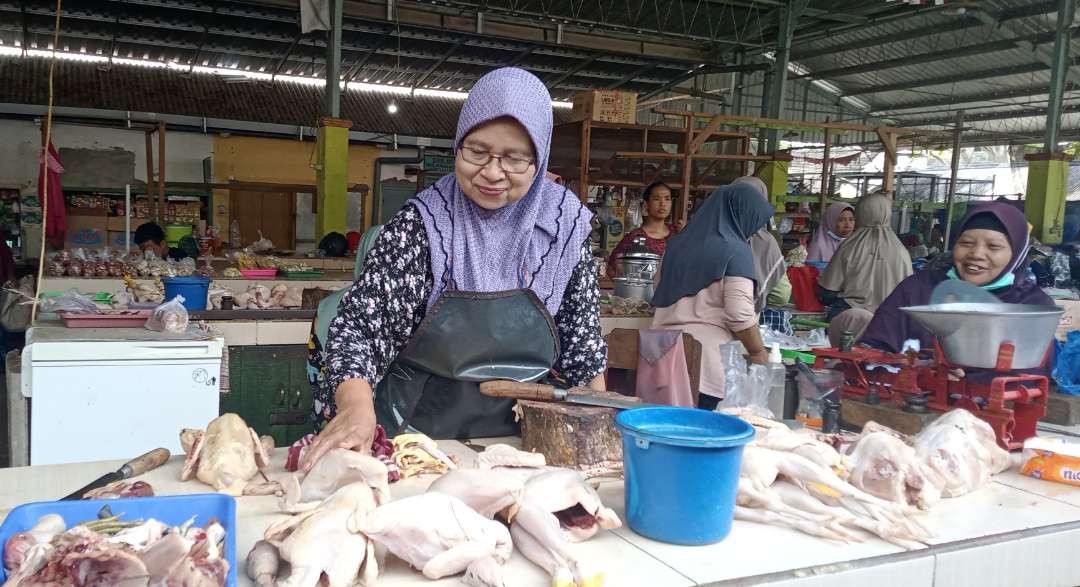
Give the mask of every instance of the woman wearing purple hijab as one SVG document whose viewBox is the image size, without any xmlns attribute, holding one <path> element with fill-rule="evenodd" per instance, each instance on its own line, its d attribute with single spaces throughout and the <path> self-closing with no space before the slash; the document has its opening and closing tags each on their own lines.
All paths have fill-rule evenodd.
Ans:
<svg viewBox="0 0 1080 587">
<path fill-rule="evenodd" d="M 929 348 L 934 340 L 932 334 L 905 314 L 900 308 L 928 304 L 934 287 L 948 279 L 959 279 L 980 287 L 992 293 L 1002 302 L 1054 306 L 1054 301 L 1042 291 L 1028 274 L 1027 260 L 1030 243 L 1027 221 L 1020 211 L 1008 204 L 993 203 L 973 208 L 959 223 L 951 254 L 944 263 L 916 273 L 903 280 L 878 308 L 859 341 L 863 345 L 892 352 L 900 352 L 906 340 L 913 339 L 919 340 L 922 348 Z"/>
<path fill-rule="evenodd" d="M 591 215 L 575 194 L 545 177 L 553 125 L 551 98 L 542 81 L 521 69 L 503 68 L 488 73 L 475 84 L 461 110 L 455 142 L 455 170 L 412 199 L 384 226 L 366 260 L 362 274 L 341 301 L 338 316 L 331 322 L 327 350 L 327 379 L 334 396 L 315 399 L 329 404 L 331 417 L 301 463 L 308 470 L 329 448 L 369 449 L 377 421 L 391 434 L 416 429 L 437 438 L 500 436 L 517 432 L 511 408 L 515 401 L 481 395 L 476 383 L 494 379 L 537 381 L 553 371 L 570 385 L 590 385 L 601 390 L 607 350 L 600 331 L 597 273 L 587 244 Z"/>
</svg>

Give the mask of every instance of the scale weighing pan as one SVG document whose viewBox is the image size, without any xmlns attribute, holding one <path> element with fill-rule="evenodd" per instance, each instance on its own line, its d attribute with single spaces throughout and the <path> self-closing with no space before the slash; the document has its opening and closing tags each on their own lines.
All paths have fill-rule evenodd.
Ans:
<svg viewBox="0 0 1080 587">
<path fill-rule="evenodd" d="M 900 308 L 936 337 L 948 361 L 957 366 L 992 369 L 997 366 L 1000 347 L 1004 343 L 1011 343 L 1014 350 L 1011 369 L 1032 369 L 1042 365 L 1064 309 L 1054 306 L 1000 303 L 968 303 L 935 304 Z"/>
</svg>

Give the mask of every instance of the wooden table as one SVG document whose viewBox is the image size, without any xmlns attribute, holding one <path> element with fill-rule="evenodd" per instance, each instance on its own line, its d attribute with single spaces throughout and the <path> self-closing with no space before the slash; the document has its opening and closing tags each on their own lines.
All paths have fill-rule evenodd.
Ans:
<svg viewBox="0 0 1080 587">
<path fill-rule="evenodd" d="M 908 552 L 875 539 L 848 545 L 834 543 L 790 531 L 751 523 L 736 522 L 730 536 L 718 545 L 686 547 L 658 543 L 642 537 L 627 528 L 602 532 L 589 541 L 572 546 L 582 558 L 602 564 L 607 571 L 607 587 L 771 584 L 842 587 L 992 586 L 1072 586 L 1080 584 L 1080 559 L 1075 554 L 1080 548 L 1080 489 L 1021 477 L 1010 470 L 976 493 L 942 502 L 921 520 L 936 536 L 930 548 Z M 0 470 L 0 514 L 22 502 L 54 499 L 116 467 L 119 461 L 21 468 Z M 243 497 L 238 499 L 238 557 L 240 561 L 269 524 L 280 518 L 274 497 Z M 159 494 L 204 492 L 209 488 L 196 481 L 178 482 L 181 459 L 175 456 L 166 466 L 145 476 Z M 379 587 L 462 585 L 458 577 L 431 582 L 394 559 L 378 582 Z M 543 587 L 551 584 L 542 571 L 516 553 L 505 568 L 508 587 Z M 625 519 L 622 482 L 604 482 L 599 489 L 603 501 Z M 390 486 L 396 498 L 423 492 L 433 477 L 407 479 Z M 475 461 L 475 453 L 462 443 L 441 442 L 442 447 L 468 465 Z M 269 476 L 282 476 L 283 449 L 276 450 Z M 240 585 L 252 584 L 240 573 Z"/>
</svg>

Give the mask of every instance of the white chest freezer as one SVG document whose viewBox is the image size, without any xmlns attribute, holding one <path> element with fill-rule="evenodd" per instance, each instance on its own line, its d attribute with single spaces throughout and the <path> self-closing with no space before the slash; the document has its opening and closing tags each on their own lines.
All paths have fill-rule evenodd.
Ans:
<svg viewBox="0 0 1080 587">
<path fill-rule="evenodd" d="M 55 325 L 30 328 L 22 356 L 22 393 L 30 399 L 30 465 L 132 458 L 156 447 L 166 447 L 175 454 L 182 453 L 178 435 L 182 428 L 202 428 L 218 414 L 223 340 L 190 334 L 164 334 L 141 329 L 68 329 Z"/>
</svg>

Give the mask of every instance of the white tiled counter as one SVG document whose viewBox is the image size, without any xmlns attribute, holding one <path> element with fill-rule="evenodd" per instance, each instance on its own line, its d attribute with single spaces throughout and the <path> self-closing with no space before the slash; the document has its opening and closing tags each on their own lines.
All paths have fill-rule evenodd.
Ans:
<svg viewBox="0 0 1080 587">
<path fill-rule="evenodd" d="M 606 568 L 608 587 L 711 585 L 715 586 L 770 585 L 826 587 L 1047 587 L 1080 585 L 1080 495 L 1080 489 L 1024 478 L 1008 471 L 974 494 L 943 501 L 919 520 L 937 535 L 928 548 L 908 552 L 873 538 L 858 544 L 839 544 L 783 529 L 736 521 L 730 536 L 721 543 L 699 547 L 672 546 L 645 539 L 627 528 L 602 532 L 589 541 L 571 546 L 577 554 Z M 0 470 L 0 514 L 25 501 L 53 499 L 120 465 L 119 461 Z M 243 497 L 238 499 L 238 552 L 241 560 L 269 523 L 279 518 L 274 497 Z M 145 476 L 159 494 L 206 492 L 207 488 L 197 482 L 178 482 L 181 459 L 175 456 L 166 466 Z M 380 586 L 461 585 L 459 577 L 430 582 L 400 562 L 392 562 L 378 582 Z M 506 568 L 506 584 L 516 587 L 547 586 L 551 580 L 516 552 Z M 600 486 L 602 501 L 624 516 L 622 482 L 609 480 Z M 395 498 L 423 492 L 433 478 L 407 479 L 391 486 Z M 459 442 L 440 442 L 445 450 L 458 456 L 466 466 L 475 461 L 475 453 Z M 284 450 L 275 451 L 270 477 L 284 475 L 281 466 Z M 241 575 L 240 585 L 252 584 Z"/>
</svg>

